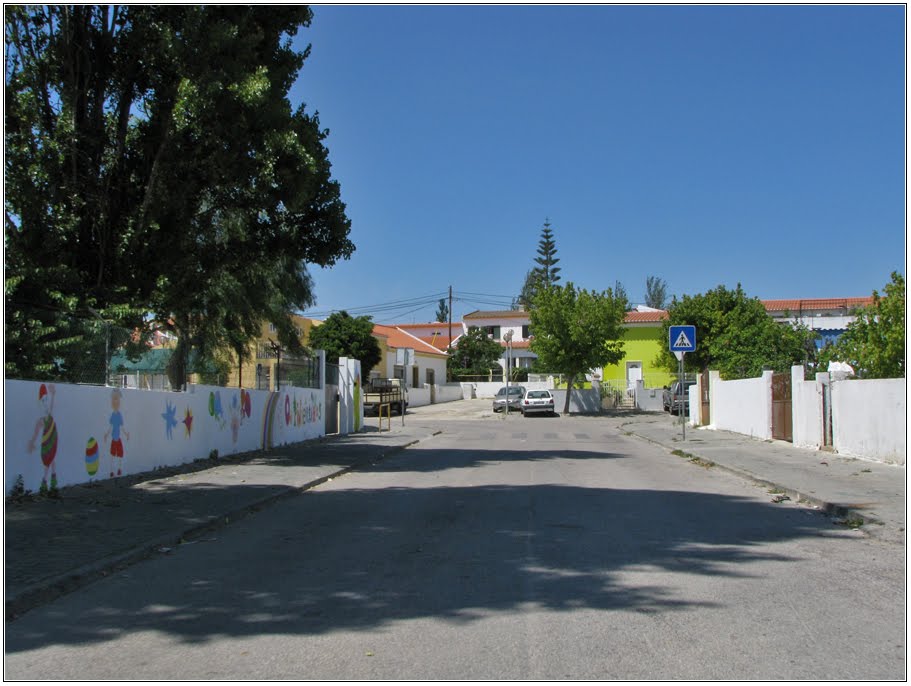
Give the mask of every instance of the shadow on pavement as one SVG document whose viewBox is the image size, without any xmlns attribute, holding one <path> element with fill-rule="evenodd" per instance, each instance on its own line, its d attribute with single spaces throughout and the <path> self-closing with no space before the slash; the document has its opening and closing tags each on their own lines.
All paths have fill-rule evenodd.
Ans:
<svg viewBox="0 0 911 686">
<path fill-rule="evenodd" d="M 13 653 L 49 645 L 83 645 L 153 630 L 192 644 L 225 637 L 326 634 L 335 630 L 376 628 L 400 620 L 426 617 L 464 624 L 494 613 L 510 613 L 529 603 L 555 611 L 587 609 L 655 613 L 717 606 L 714 599 L 688 597 L 671 585 L 631 585 L 623 574 L 643 568 L 711 577 L 749 578 L 763 573 L 760 562 L 789 563 L 792 559 L 772 552 L 762 544 L 817 536 L 835 528 L 822 516 L 753 499 L 681 490 L 639 490 L 563 485 L 509 485 L 349 488 L 341 481 L 284 501 L 233 526 L 85 588 L 79 593 L 25 615 L 6 636 L 6 652 Z M 404 468 L 420 472 L 483 464 L 476 451 L 429 450 L 373 466 L 376 476 Z M 610 460 L 619 456 L 565 449 L 540 460 Z M 89 522 L 69 524 L 72 534 L 90 538 L 95 534 Z M 239 497 L 245 486 L 225 488 L 221 497 Z M 496 460 L 528 459 L 498 452 Z M 194 493 L 202 499 L 216 485 Z M 76 611 L 88 601 L 91 610 Z"/>
</svg>

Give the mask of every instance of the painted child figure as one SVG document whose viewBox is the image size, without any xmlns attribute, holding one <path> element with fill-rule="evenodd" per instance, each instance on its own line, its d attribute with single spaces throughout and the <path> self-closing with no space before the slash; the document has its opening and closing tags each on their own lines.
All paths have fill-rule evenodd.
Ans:
<svg viewBox="0 0 911 686">
<path fill-rule="evenodd" d="M 109 434 L 111 438 L 110 450 L 111 456 L 111 477 L 115 477 L 114 464 L 115 458 L 121 460 L 117 464 L 116 476 L 122 476 L 122 462 L 124 455 L 123 442 L 122 444 L 121 435 L 121 430 L 128 441 L 129 439 L 129 434 L 124 427 L 124 420 L 120 410 L 120 406 L 122 394 L 120 389 L 115 388 L 112 392 L 111 401 L 112 413 L 109 419 L 110 430 L 106 431 L 103 439 L 106 441 Z"/>
<path fill-rule="evenodd" d="M 28 444 L 27 449 L 29 453 L 34 452 L 37 436 L 41 432 L 41 441 L 40 445 L 41 459 L 44 466 L 44 471 L 39 492 L 43 495 L 48 495 L 47 473 L 51 472 L 50 489 L 53 493 L 57 488 L 57 481 L 55 464 L 58 442 L 58 435 L 56 423 L 52 415 L 56 390 L 54 385 L 47 386 L 42 383 L 39 389 L 39 400 L 43 409 L 43 413 L 36 423 L 34 433 Z"/>
</svg>

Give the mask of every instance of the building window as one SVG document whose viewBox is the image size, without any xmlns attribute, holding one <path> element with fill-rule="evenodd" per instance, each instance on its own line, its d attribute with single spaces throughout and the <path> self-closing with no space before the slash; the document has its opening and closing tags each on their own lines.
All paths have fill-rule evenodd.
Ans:
<svg viewBox="0 0 911 686">
<path fill-rule="evenodd" d="M 495 340 L 500 340 L 501 336 L 501 326 L 488 326 L 485 327 L 487 335 Z"/>
<path fill-rule="evenodd" d="M 426 383 L 432 386 L 435 382 L 435 377 L 433 369 L 428 368 L 425 373 L 426 375 Z"/>
<path fill-rule="evenodd" d="M 412 387 L 417 388 L 420 386 L 419 375 L 419 369 L 416 365 L 412 367 Z"/>
<path fill-rule="evenodd" d="M 522 339 L 526 339 L 530 338 L 530 325 L 523 325 L 522 328 Z"/>
</svg>

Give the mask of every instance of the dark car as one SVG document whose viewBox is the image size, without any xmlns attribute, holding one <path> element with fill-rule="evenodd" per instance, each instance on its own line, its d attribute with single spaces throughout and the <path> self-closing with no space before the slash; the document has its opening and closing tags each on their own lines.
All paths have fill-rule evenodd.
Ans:
<svg viewBox="0 0 911 686">
<path fill-rule="evenodd" d="M 514 409 L 519 409 L 521 401 L 525 394 L 526 389 L 522 386 L 514 386 L 510 385 L 508 389 L 508 400 L 507 397 L 507 389 L 505 386 L 500 388 L 495 397 L 492 404 L 492 408 L 494 412 L 498 412 L 508 407 L 509 410 Z"/>
<path fill-rule="evenodd" d="M 689 405 L 689 388 L 695 384 L 695 381 L 685 380 L 682 387 L 679 381 L 675 382 L 669 387 L 665 387 L 663 394 L 663 402 L 664 410 L 678 415 L 682 406 L 684 414 L 688 411 Z"/>
</svg>

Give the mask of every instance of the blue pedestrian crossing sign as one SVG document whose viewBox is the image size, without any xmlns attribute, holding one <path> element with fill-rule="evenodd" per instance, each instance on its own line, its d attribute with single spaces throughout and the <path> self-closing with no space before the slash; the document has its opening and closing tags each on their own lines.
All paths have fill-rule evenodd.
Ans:
<svg viewBox="0 0 911 686">
<path fill-rule="evenodd" d="M 671 352 L 694 352 L 696 349 L 696 331 L 694 325 L 678 325 L 669 327 L 669 343 Z"/>
</svg>

